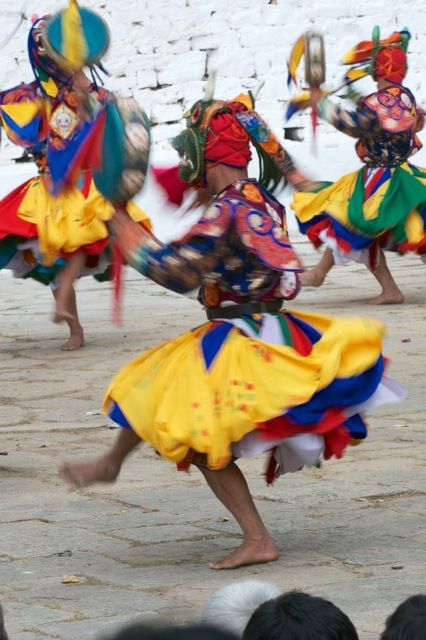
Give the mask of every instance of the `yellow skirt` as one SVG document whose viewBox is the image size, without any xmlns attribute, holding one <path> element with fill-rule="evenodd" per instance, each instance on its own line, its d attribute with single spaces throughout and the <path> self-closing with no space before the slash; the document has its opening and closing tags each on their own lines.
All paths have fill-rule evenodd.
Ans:
<svg viewBox="0 0 426 640">
<path fill-rule="evenodd" d="M 321 245 L 320 234 L 326 230 L 328 236 L 335 237 L 338 246 L 345 252 L 366 248 L 378 238 L 386 235 L 388 247 L 403 251 L 407 245 L 412 250 L 424 245 L 426 233 L 426 171 L 404 162 L 400 167 L 388 168 L 362 169 L 344 176 L 335 182 L 315 193 L 303 192 L 296 192 L 293 197 L 291 206 L 295 213 L 301 231 L 309 237 L 315 246 Z"/>
<path fill-rule="evenodd" d="M 112 381 L 105 396 L 103 410 L 113 416 L 112 409 L 118 406 L 126 424 L 170 462 L 182 462 L 190 450 L 206 454 L 209 468 L 216 469 L 224 467 L 232 457 L 231 445 L 261 424 L 283 415 L 292 408 L 304 405 L 327 387 L 332 392 L 320 401 L 325 402 L 323 414 L 338 402 L 331 386 L 338 378 L 359 385 L 361 376 L 381 359 L 381 346 L 384 327 L 376 320 L 357 318 L 332 318 L 316 314 L 280 312 L 277 316 L 283 328 L 283 344 L 274 344 L 250 337 L 227 322 L 208 322 L 194 330 L 154 347 L 125 366 Z M 361 381 L 363 400 L 374 392 L 367 379 Z"/>
<path fill-rule="evenodd" d="M 109 234 L 106 223 L 113 216 L 113 207 L 97 190 L 92 179 L 85 196 L 82 189 L 74 187 L 57 196 L 52 196 L 45 186 L 41 177 L 37 176 L 27 184 L 25 193 L 16 214 L 25 221 L 36 225 L 40 251 L 42 255 L 42 263 L 48 266 L 54 263 L 60 253 L 72 253 L 85 246 L 107 238 Z M 150 228 L 150 221 L 146 214 L 133 202 L 128 202 L 127 211 L 134 221 L 142 222 Z"/>
</svg>

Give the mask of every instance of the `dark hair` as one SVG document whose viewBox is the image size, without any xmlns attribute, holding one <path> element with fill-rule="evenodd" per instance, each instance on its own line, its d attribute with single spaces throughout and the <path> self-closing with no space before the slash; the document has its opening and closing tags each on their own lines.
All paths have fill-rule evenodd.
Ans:
<svg viewBox="0 0 426 640">
<path fill-rule="evenodd" d="M 286 593 L 259 606 L 251 617 L 243 634 L 243 640 L 358 640 L 358 635 L 354 626 L 346 614 L 333 604 L 325 599 L 296 591 Z"/>
<path fill-rule="evenodd" d="M 167 627 L 150 627 L 141 623 L 137 623 L 128 627 L 114 635 L 112 640 L 236 640 L 235 636 L 229 633 L 210 626 Z"/>
<path fill-rule="evenodd" d="M 424 640 L 426 636 L 426 595 L 418 594 L 410 597 L 400 604 L 392 614 L 387 618 L 385 629 L 381 636 L 381 640 Z"/>
</svg>

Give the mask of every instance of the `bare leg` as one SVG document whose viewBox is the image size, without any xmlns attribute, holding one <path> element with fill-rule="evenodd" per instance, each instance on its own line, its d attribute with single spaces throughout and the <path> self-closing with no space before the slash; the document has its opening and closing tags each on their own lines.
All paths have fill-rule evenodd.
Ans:
<svg viewBox="0 0 426 640">
<path fill-rule="evenodd" d="M 141 443 L 141 440 L 132 429 L 126 428 L 121 428 L 115 443 L 107 453 L 97 458 L 86 461 L 73 463 L 69 462 L 63 462 L 58 467 L 58 472 L 61 477 L 70 487 L 75 489 L 85 487 L 97 483 L 111 483 L 115 481 L 119 474 L 121 466 L 126 457 Z"/>
<path fill-rule="evenodd" d="M 75 281 L 80 274 L 85 261 L 85 254 L 82 252 L 77 252 L 72 255 L 67 264 L 61 272 L 59 278 L 59 287 L 57 291 L 55 310 L 53 318 L 53 322 L 61 322 L 65 320 L 71 320 L 75 318 L 71 309 L 68 305 L 72 299 L 72 290 Z"/>
<path fill-rule="evenodd" d="M 390 272 L 384 252 L 381 249 L 379 263 L 378 267 L 374 270 L 372 272 L 382 288 L 382 293 L 370 300 L 369 299 L 369 304 L 375 305 L 388 304 L 399 304 L 403 303 L 404 299 L 403 295 Z"/>
<path fill-rule="evenodd" d="M 278 558 L 279 552 L 268 532 L 258 512 L 254 503 L 244 476 L 235 463 L 231 463 L 224 469 L 215 472 L 204 467 L 199 467 L 212 491 L 220 501 L 236 519 L 242 530 L 244 538 L 243 543 L 221 561 L 208 564 L 211 569 L 233 569 L 244 565 L 270 562 Z"/>
<path fill-rule="evenodd" d="M 70 334 L 69 339 L 60 347 L 64 351 L 72 351 L 78 349 L 85 345 L 83 328 L 79 320 L 76 299 L 75 289 L 71 287 L 69 299 L 67 301 L 67 306 L 72 316 L 71 318 L 66 318 L 65 320 L 69 328 Z M 57 289 L 52 291 L 56 301 L 60 291 Z"/>
<path fill-rule="evenodd" d="M 302 286 L 307 286 L 318 287 L 322 285 L 327 274 L 335 264 L 333 254 L 330 248 L 326 248 L 320 260 L 316 266 L 303 273 L 300 275 Z"/>
</svg>

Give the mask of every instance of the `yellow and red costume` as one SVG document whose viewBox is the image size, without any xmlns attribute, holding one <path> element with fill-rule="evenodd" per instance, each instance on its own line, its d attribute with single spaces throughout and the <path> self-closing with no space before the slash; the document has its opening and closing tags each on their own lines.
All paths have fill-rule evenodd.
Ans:
<svg viewBox="0 0 426 640">
<path fill-rule="evenodd" d="M 199 299 L 209 319 L 195 329 L 155 346 L 125 366 L 109 385 L 103 409 L 124 428 L 130 428 L 168 460 L 185 470 L 191 462 L 215 469 L 223 468 L 234 458 L 270 451 L 267 479 L 317 463 L 321 457 L 341 456 L 348 445 L 365 438 L 367 431 L 362 415 L 368 407 L 399 399 L 402 390 L 384 377 L 384 359 L 380 352 L 384 328 L 378 321 L 361 318 L 336 318 L 288 310 L 281 305 L 298 295 L 298 274 L 303 268 L 288 239 L 284 208 L 259 181 L 246 178 L 229 185 L 213 199 L 198 222 L 181 239 L 166 246 L 147 234 L 138 241 L 130 234 L 125 241 L 132 266 L 161 285 L 182 294 L 199 287 Z M 240 102 L 199 101 L 187 115 L 187 129 L 172 142 L 182 157 L 182 171 L 195 183 L 217 163 L 243 168 L 249 163 L 249 141 L 276 147 L 269 130 L 255 111 Z M 286 152 L 280 147 L 281 159 Z"/>
<path fill-rule="evenodd" d="M 99 168 L 102 139 L 105 127 L 105 107 L 109 99 L 108 91 L 87 82 L 86 111 L 82 112 L 77 91 L 71 77 L 54 65 L 40 49 L 39 36 L 45 26 L 46 17 L 33 23 L 29 37 L 29 56 L 38 80 L 0 93 L 0 118 L 9 140 L 33 153 L 39 174 L 22 184 L 0 201 L 0 268 L 16 268 L 20 275 L 30 275 L 42 281 L 50 280 L 71 254 L 81 250 L 87 255 L 86 267 L 96 273 L 100 255 L 105 253 L 109 243 L 108 222 L 115 208 L 96 190 L 91 170 Z M 148 217 L 134 204 L 129 202 L 127 209 L 134 220 L 149 225 Z"/>
</svg>

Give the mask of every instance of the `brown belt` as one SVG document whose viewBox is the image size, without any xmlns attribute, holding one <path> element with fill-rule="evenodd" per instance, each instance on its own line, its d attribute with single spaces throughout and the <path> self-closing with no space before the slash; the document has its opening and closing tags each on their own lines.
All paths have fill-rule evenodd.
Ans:
<svg viewBox="0 0 426 640">
<path fill-rule="evenodd" d="M 272 300 L 256 302 L 251 302 L 220 307 L 209 308 L 205 308 L 206 313 L 208 320 L 213 320 L 219 318 L 229 319 L 236 318 L 246 315 L 259 314 L 278 311 L 282 308 L 283 301 L 281 298 Z"/>
</svg>

